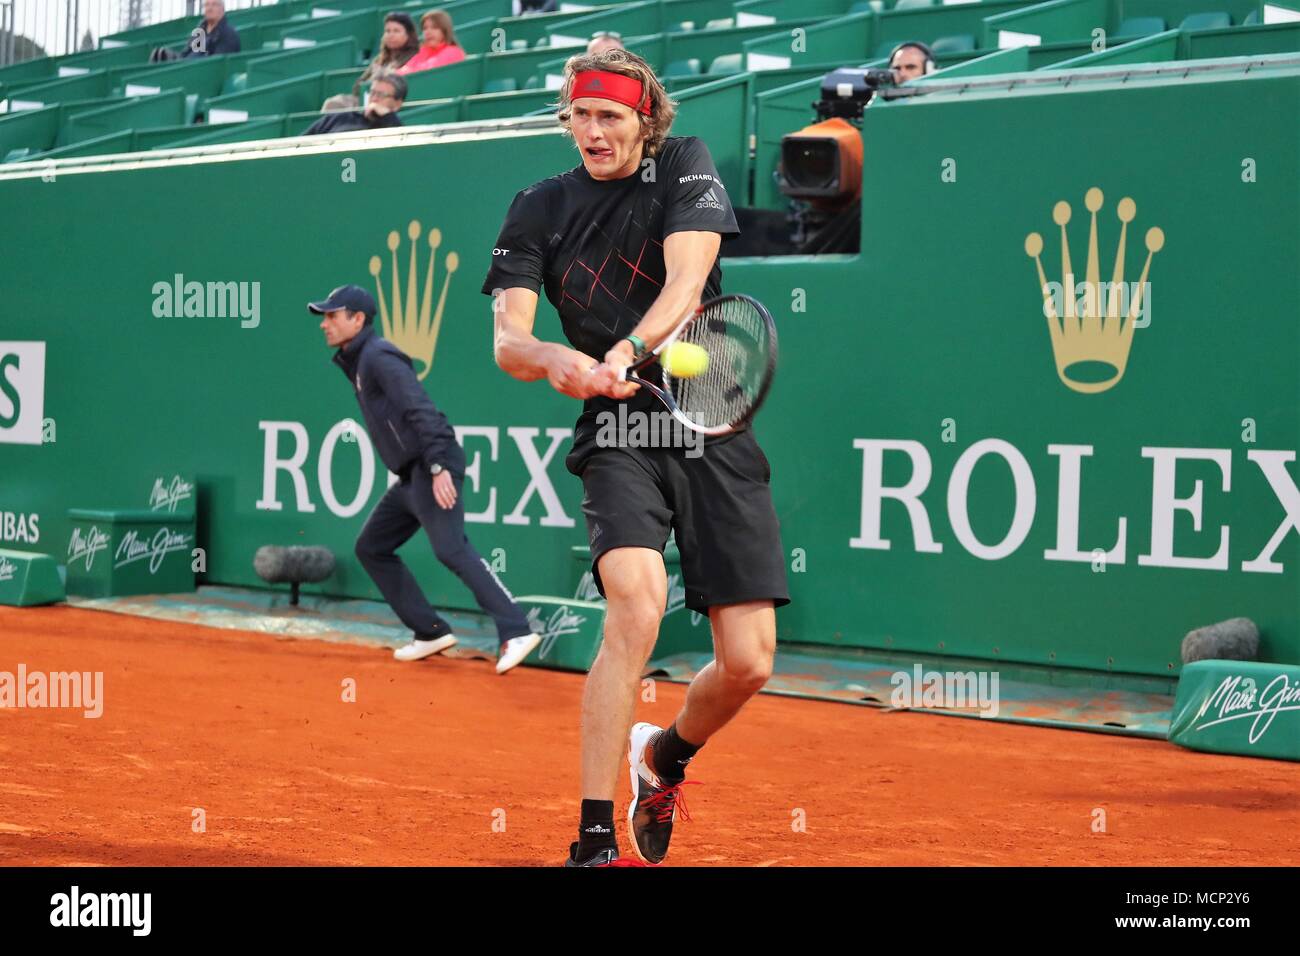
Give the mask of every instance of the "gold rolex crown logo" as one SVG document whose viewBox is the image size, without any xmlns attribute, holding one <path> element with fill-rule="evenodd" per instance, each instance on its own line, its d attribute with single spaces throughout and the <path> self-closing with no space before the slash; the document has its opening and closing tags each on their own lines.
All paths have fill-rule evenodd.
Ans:
<svg viewBox="0 0 1300 956">
<path fill-rule="evenodd" d="M 1107 283 L 1100 280 L 1097 216 L 1104 199 L 1101 189 L 1094 187 L 1086 192 L 1083 204 L 1092 213 L 1085 281 L 1076 286 L 1065 225 L 1071 220 L 1071 206 L 1063 200 L 1054 205 L 1053 220 L 1060 227 L 1062 283 L 1048 284 L 1040 256 L 1043 249 L 1043 237 L 1034 231 L 1025 238 L 1024 252 L 1035 261 L 1058 375 L 1066 386 L 1081 393 L 1098 393 L 1115 386 L 1124 374 L 1139 313 L 1149 301 L 1148 275 L 1153 256 L 1164 246 L 1164 233 L 1159 227 L 1151 227 L 1144 236 L 1148 253 L 1138 281 L 1129 285 L 1123 279 L 1128 224 L 1136 217 L 1136 204 L 1128 196 L 1119 201 L 1116 211 L 1121 224 L 1112 279 Z M 1105 370 L 1100 376 L 1082 374 L 1098 364 Z M 1054 295 L 1053 284 L 1062 291 Z"/>
<path fill-rule="evenodd" d="M 427 240 L 431 251 L 425 275 L 423 294 L 417 303 L 417 245 L 421 232 L 420 222 L 412 220 L 407 227 L 410 248 L 406 295 L 402 295 L 398 253 L 401 238 L 396 230 L 389 232 L 387 243 L 391 256 L 391 313 L 379 278 L 382 270 L 381 256 L 371 256 L 368 270 L 375 281 L 383 336 L 424 367 L 418 371 L 418 379 L 423 380 L 431 371 L 451 278 L 459 264 L 458 254 L 453 251 L 446 253 L 444 260 L 447 275 L 442 285 L 435 310 L 433 306 L 433 290 L 437 252 L 443 239 L 439 228 L 430 229 Z"/>
</svg>

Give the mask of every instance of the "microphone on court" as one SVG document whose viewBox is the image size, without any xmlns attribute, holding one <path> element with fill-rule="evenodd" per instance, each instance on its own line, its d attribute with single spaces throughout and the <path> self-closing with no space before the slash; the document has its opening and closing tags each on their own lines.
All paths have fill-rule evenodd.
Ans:
<svg viewBox="0 0 1300 956">
<path fill-rule="evenodd" d="M 254 568 L 258 576 L 269 583 L 291 583 L 291 606 L 297 606 L 299 602 L 299 583 L 316 583 L 329 577 L 335 571 L 335 557 L 329 549 L 316 546 L 263 546 L 258 549 L 254 558 Z"/>
<path fill-rule="evenodd" d="M 1184 664 L 1206 659 L 1237 660 L 1256 660 L 1259 648 L 1259 630 L 1253 621 L 1244 617 L 1238 617 L 1193 630 L 1184 637 L 1181 647 L 1182 660 Z"/>
</svg>

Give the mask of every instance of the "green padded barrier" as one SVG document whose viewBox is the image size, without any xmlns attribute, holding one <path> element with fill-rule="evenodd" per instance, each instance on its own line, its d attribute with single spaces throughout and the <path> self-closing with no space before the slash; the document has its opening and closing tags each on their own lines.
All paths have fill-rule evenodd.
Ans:
<svg viewBox="0 0 1300 956">
<path fill-rule="evenodd" d="M 171 142 L 145 147 L 154 150 L 183 147 L 242 142 L 263 139 L 272 139 L 287 135 L 295 135 L 299 130 L 286 130 L 284 117 L 274 116 L 233 123 L 227 123 L 197 127 L 204 130 L 203 134 L 184 135 Z"/>
<path fill-rule="evenodd" d="M 281 115 L 286 113 L 319 110 L 326 97 L 325 76 L 323 72 L 317 72 L 272 83 L 238 92 L 211 98 L 207 105 L 209 122 L 224 121 L 226 115 L 246 114 L 241 118 L 248 118 Z"/>
<path fill-rule="evenodd" d="M 546 596 L 523 596 L 516 599 L 520 607 L 524 611 L 533 630 L 542 636 L 542 641 L 524 660 L 525 664 L 549 669 L 584 672 L 589 670 L 596 657 L 602 640 L 606 609 L 604 603 Z"/>
<path fill-rule="evenodd" d="M 268 56 L 261 56 L 248 61 L 246 87 L 253 88 L 285 80 L 296 79 L 306 74 L 355 67 L 358 55 L 358 45 L 352 37 L 345 37 L 340 39 L 321 43 L 311 47 L 291 50 Z"/>
<path fill-rule="evenodd" d="M 698 76 L 703 72 L 700 60 L 696 58 L 691 59 L 672 61 L 665 66 L 661 75 L 661 79 L 666 80 L 677 77 L 690 76 Z"/>
<path fill-rule="evenodd" d="M 550 28 L 550 46 L 583 46 L 597 30 L 607 30 L 621 33 L 624 38 L 662 33 L 670 30 L 673 25 L 685 20 L 697 21 L 700 27 L 707 19 L 728 15 L 732 12 L 732 4 L 726 0 L 644 0 L 623 5 L 618 10 L 593 12 Z"/>
<path fill-rule="evenodd" d="M 113 94 L 113 78 L 109 71 L 100 69 L 89 73 L 22 89 L 16 98 L 26 101 L 36 101 L 48 106 L 68 101 L 107 98 Z"/>
<path fill-rule="evenodd" d="M 464 61 L 446 66 L 411 74 L 406 77 L 408 84 L 408 100 L 427 100 L 482 93 L 484 63 L 485 57 L 481 55 L 469 55 Z"/>
<path fill-rule="evenodd" d="M 1207 660 L 1184 665 L 1181 672 L 1168 737 L 1171 742 L 1194 750 L 1300 761 L 1300 665 L 1219 660 Z"/>
<path fill-rule="evenodd" d="M 1161 17 L 1130 17 L 1121 20 L 1114 35 L 1116 39 L 1129 39 L 1149 36 L 1164 32 L 1167 28 L 1165 20 Z"/>
<path fill-rule="evenodd" d="M 510 16 L 497 18 L 497 25 L 503 32 L 503 39 L 510 44 L 522 40 L 529 47 L 536 45 L 542 39 L 550 40 L 549 30 L 554 27 L 558 29 L 574 19 L 585 19 L 593 16 L 609 16 L 619 9 L 622 4 L 614 3 L 604 5 L 592 6 L 585 9 L 552 12 L 527 16 Z"/>
<path fill-rule="evenodd" d="M 73 113 L 65 118 L 59 134 L 59 146 L 68 145 L 125 129 L 181 124 L 184 120 L 186 97 L 184 90 L 169 90 L 152 96 L 146 96 L 91 110 Z"/>
<path fill-rule="evenodd" d="M 195 546 L 195 519 L 138 509 L 114 510 L 73 508 L 67 511 L 71 531 L 65 557 L 67 568 L 67 594 L 91 597 L 160 593 L 192 592 L 195 588 L 192 552 Z"/>
<path fill-rule="evenodd" d="M 278 39 L 285 50 L 290 49 L 295 44 L 323 43 L 350 37 L 364 56 L 370 56 L 377 47 L 383 32 L 383 13 L 373 9 L 304 21 L 276 21 L 262 25 L 263 37 L 267 39 Z"/>
<path fill-rule="evenodd" d="M 149 151 L 153 149 L 187 145 L 189 140 L 210 135 L 214 131 L 214 127 L 204 124 L 181 124 L 145 129 L 133 130 L 132 150 L 137 151 Z"/>
<path fill-rule="evenodd" d="M 853 0 L 739 0 L 733 5 L 738 25 L 750 25 L 762 18 L 767 18 L 767 22 L 775 22 L 799 16 L 831 16 L 846 15 L 852 12 Z"/>
<path fill-rule="evenodd" d="M 1170 30 L 1156 35 L 1122 43 L 1104 50 L 1062 60 L 1050 65 L 1045 69 L 1055 70 L 1094 66 L 1164 62 L 1175 60 L 1178 56 L 1180 32 L 1176 30 Z"/>
<path fill-rule="evenodd" d="M 1292 53 L 1300 51 L 1300 23 L 1280 23 L 1271 25 L 1246 26 L 1220 31 L 1200 31 L 1183 35 L 1186 59 L 1197 59 L 1236 56 L 1248 56 L 1281 53 Z"/>
<path fill-rule="evenodd" d="M 22 149 L 42 152 L 55 146 L 63 112 L 66 107 L 51 106 L 35 110 L 26 110 L 0 116 L 0 158 L 15 150 Z"/>
<path fill-rule="evenodd" d="M 541 109 L 556 100 L 556 92 L 534 89 L 528 90 L 466 96 L 463 101 L 463 110 L 461 118 L 468 121 L 501 118 L 519 117 Z"/>
<path fill-rule="evenodd" d="M 183 88 L 189 93 L 196 93 L 205 98 L 216 96 L 222 93 L 228 78 L 233 72 L 242 71 L 252 55 L 240 54 L 190 58 L 178 63 L 167 63 L 144 67 L 114 68 L 114 77 L 118 85 L 123 87 L 127 84 L 154 86 L 163 89 Z"/>
<path fill-rule="evenodd" d="M 0 82 L 10 87 L 16 84 L 42 82 L 57 79 L 57 58 L 44 57 L 20 62 L 4 67 L 0 67 Z"/>
<path fill-rule="evenodd" d="M 417 106 L 405 107 L 399 112 L 404 125 L 409 126 L 450 123 L 460 121 L 463 117 L 462 113 L 465 97 L 451 97 Z"/>
<path fill-rule="evenodd" d="M 30 158 L 40 160 L 47 160 L 83 156 L 132 152 L 135 148 L 135 129 L 125 129 L 119 131 L 105 134 L 54 149 Z"/>
<path fill-rule="evenodd" d="M 0 605 L 19 606 L 33 606 L 54 603 L 66 599 L 64 586 L 55 558 L 45 554 L 0 548 Z"/>
<path fill-rule="evenodd" d="M 932 76 L 940 80 L 964 76 L 974 76 L 1021 72 L 1029 70 L 1029 48 L 1017 47 L 992 52 L 938 69 Z M 927 77 L 913 80 L 913 84 L 927 82 L 931 79 Z"/>
<path fill-rule="evenodd" d="M 1178 30 L 1189 31 L 1211 29 L 1226 29 L 1232 26 L 1231 17 L 1228 13 L 1220 12 L 1205 12 L 1187 15 L 1178 26 Z"/>
</svg>

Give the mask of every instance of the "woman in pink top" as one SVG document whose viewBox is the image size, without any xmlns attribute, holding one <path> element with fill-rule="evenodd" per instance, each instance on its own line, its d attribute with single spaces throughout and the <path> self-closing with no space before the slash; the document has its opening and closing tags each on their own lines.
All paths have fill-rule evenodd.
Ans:
<svg viewBox="0 0 1300 956">
<path fill-rule="evenodd" d="M 465 60 L 465 51 L 456 41 L 451 16 L 441 10 L 435 10 L 422 15 L 421 24 L 424 41 L 416 55 L 397 71 L 403 74 L 408 74 Z"/>
</svg>

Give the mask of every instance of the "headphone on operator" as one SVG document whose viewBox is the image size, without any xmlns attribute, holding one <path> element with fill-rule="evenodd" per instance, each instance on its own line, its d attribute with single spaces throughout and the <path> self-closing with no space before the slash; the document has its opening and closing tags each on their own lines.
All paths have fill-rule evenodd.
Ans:
<svg viewBox="0 0 1300 956">
<path fill-rule="evenodd" d="M 893 68 L 893 60 L 898 53 L 907 48 L 915 48 L 925 56 L 924 76 L 934 72 L 936 68 L 932 51 L 928 45 L 919 41 L 906 41 L 897 45 L 891 52 L 888 60 L 889 66 Z"/>
</svg>

